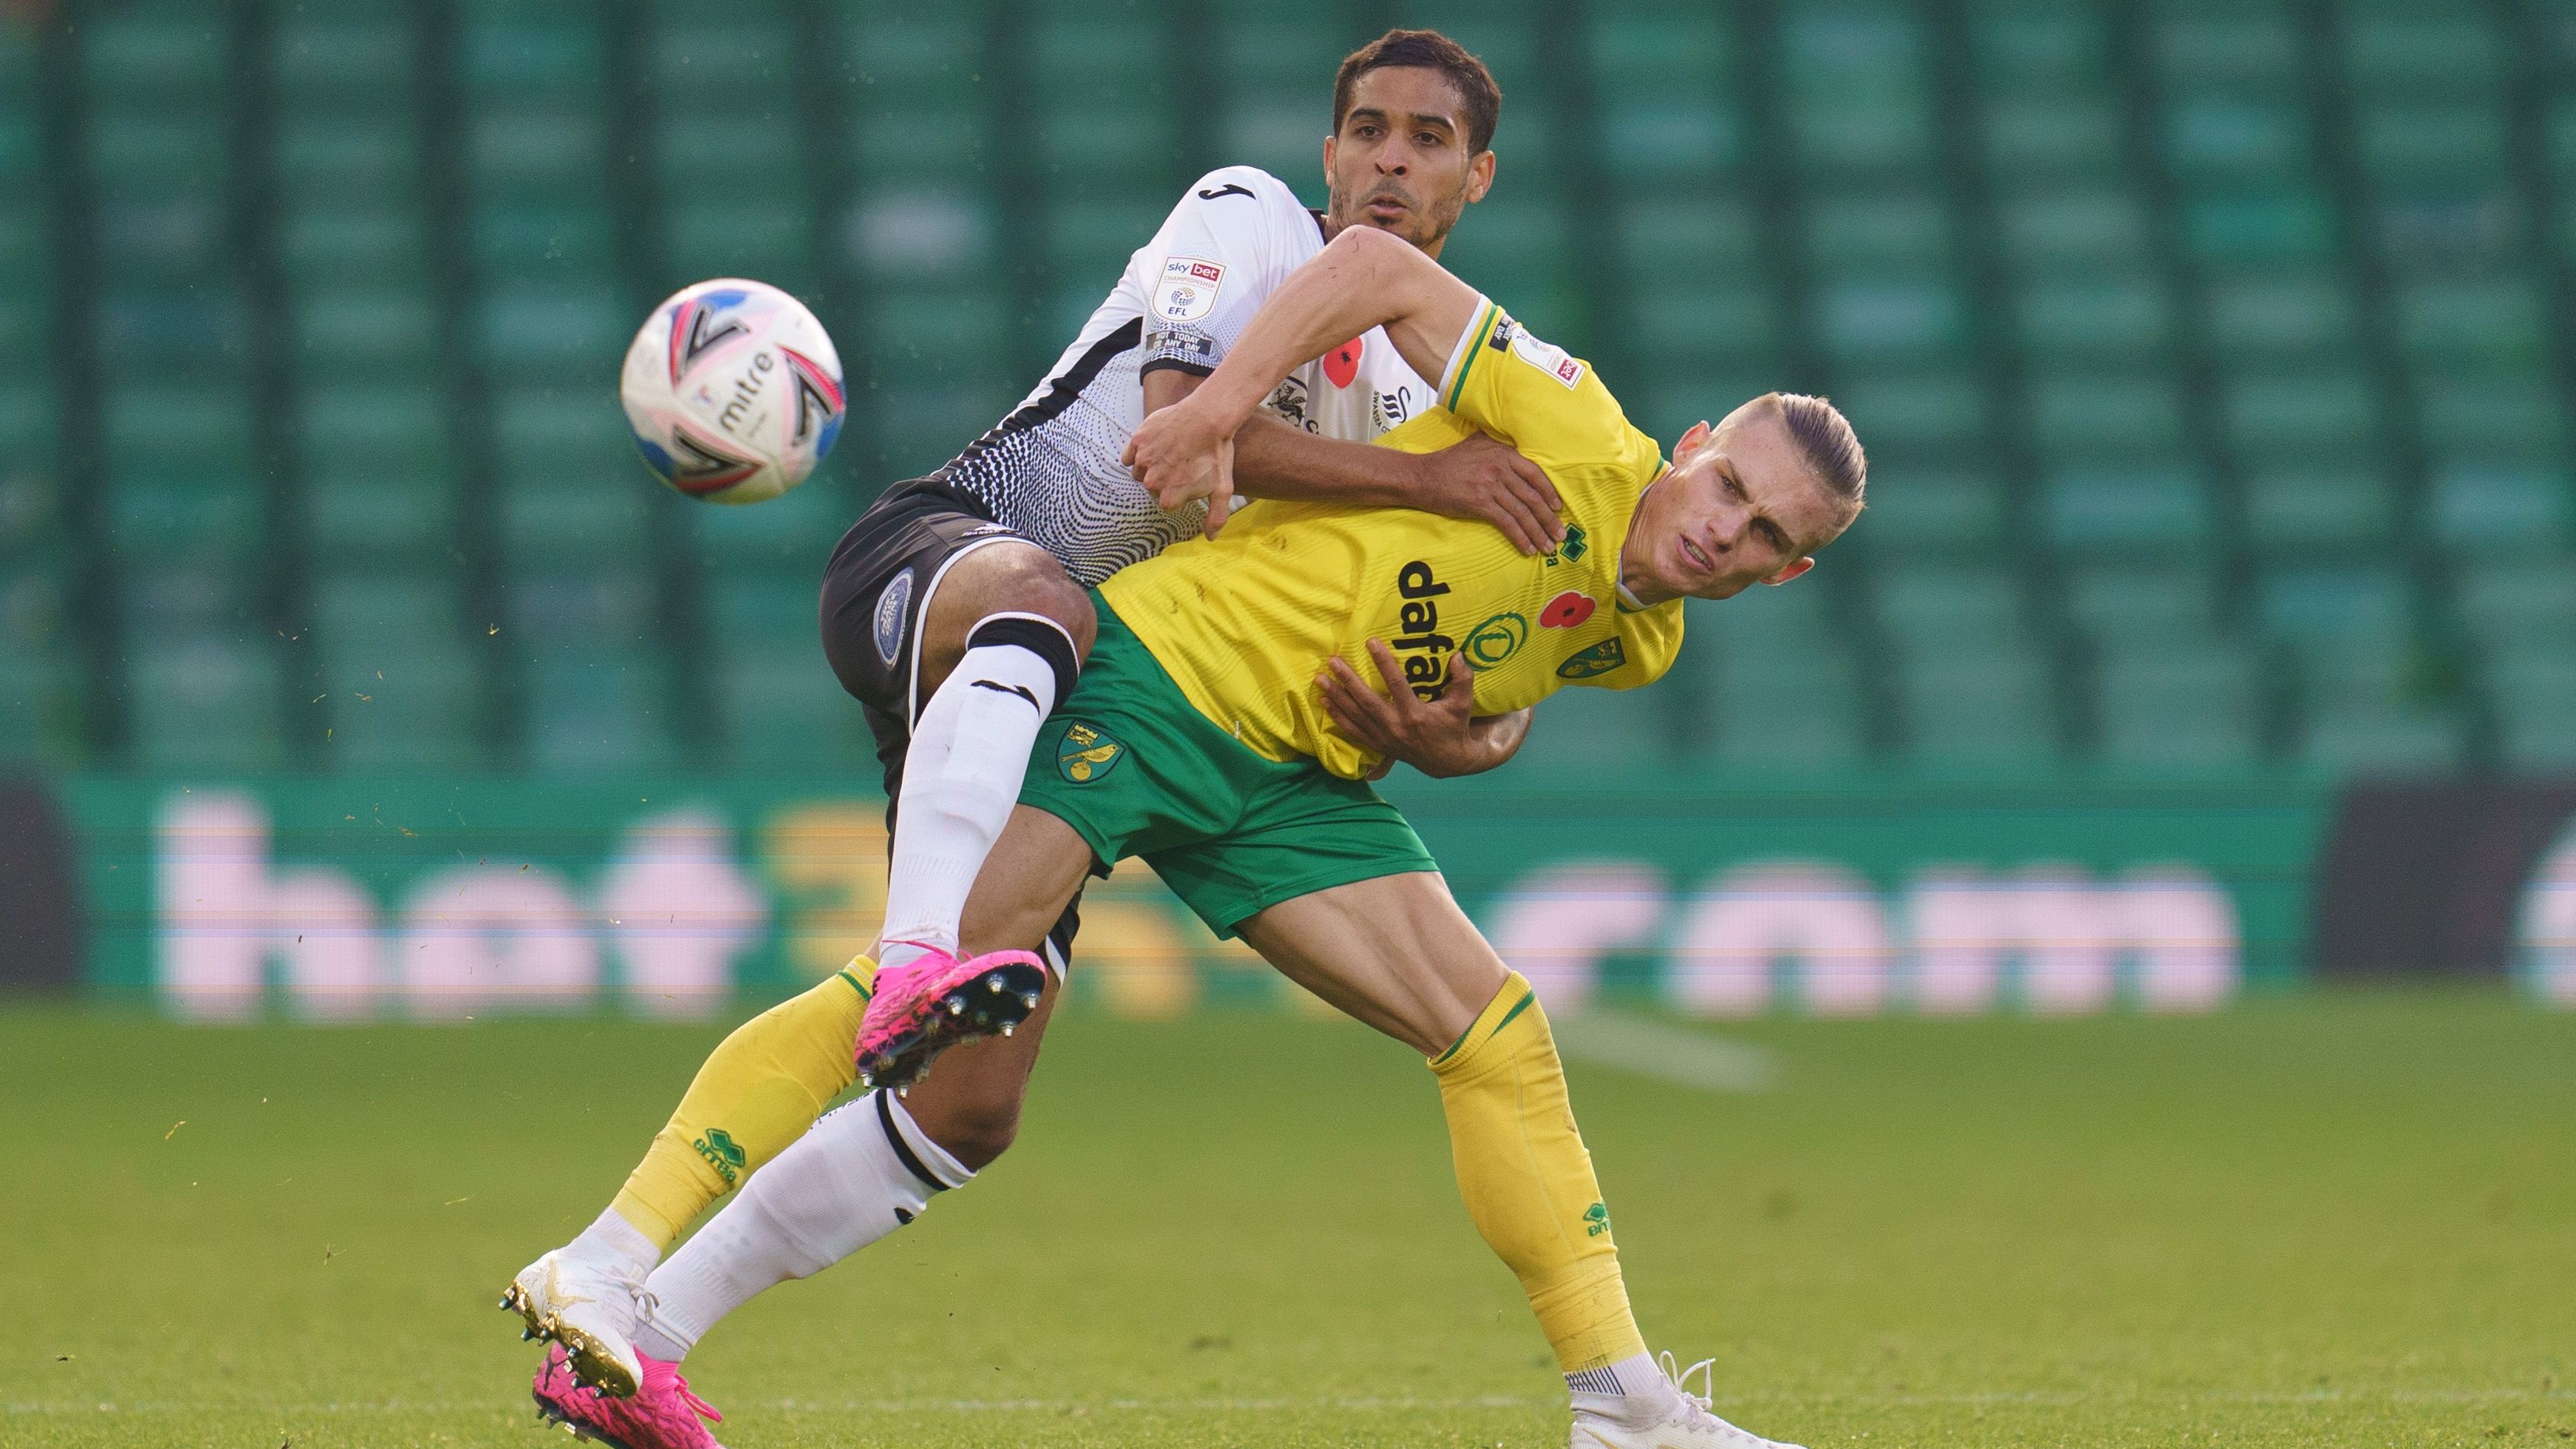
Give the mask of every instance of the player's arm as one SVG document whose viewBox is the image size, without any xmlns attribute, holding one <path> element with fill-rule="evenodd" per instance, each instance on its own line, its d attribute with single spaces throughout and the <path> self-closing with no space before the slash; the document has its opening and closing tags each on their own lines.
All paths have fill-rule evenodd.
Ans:
<svg viewBox="0 0 2576 1449">
<path fill-rule="evenodd" d="M 1147 417 L 1127 446 L 1124 460 L 1166 509 L 1199 497 L 1211 497 L 1211 529 L 1219 522 L 1234 487 L 1229 444 L 1262 400 L 1295 368 L 1361 333 L 1382 325 L 1406 363 L 1424 377 L 1443 378 L 1455 342 L 1477 318 L 1485 299 L 1413 246 L 1372 227 L 1351 227 L 1295 272 L 1272 294 L 1220 364 L 1186 400 Z"/>
<path fill-rule="evenodd" d="M 1508 447 L 1480 433 L 1448 448 L 1422 454 L 1323 437 L 1257 409 L 1235 436 L 1234 469 L 1236 490 L 1253 497 L 1412 508 L 1451 517 L 1492 522 L 1526 555 L 1551 552 L 1562 539 L 1561 499 L 1543 471 Z M 1174 367 L 1143 374 L 1143 410 L 1149 415 L 1190 395 L 1205 379 Z"/>
<path fill-rule="evenodd" d="M 1372 638 L 1368 649 L 1390 692 L 1382 696 L 1364 682 L 1347 661 L 1335 656 L 1316 682 L 1326 711 L 1343 737 L 1385 759 L 1369 778 L 1382 778 L 1394 762 L 1406 763 L 1436 779 L 1488 771 L 1510 759 L 1526 738 L 1533 712 L 1527 707 L 1500 716 L 1472 716 L 1474 672 L 1462 654 L 1452 654 L 1448 676 L 1435 696 L 1427 700 L 1416 696 L 1390 646 Z"/>
</svg>

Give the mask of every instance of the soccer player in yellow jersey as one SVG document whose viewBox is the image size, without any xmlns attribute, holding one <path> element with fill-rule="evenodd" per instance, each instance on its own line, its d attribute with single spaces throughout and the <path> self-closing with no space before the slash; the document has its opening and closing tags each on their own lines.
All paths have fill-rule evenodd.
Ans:
<svg viewBox="0 0 2576 1449">
<path fill-rule="evenodd" d="M 1349 230 L 1281 285 L 1213 374 L 1139 430 L 1129 461 L 1166 504 L 1209 496 L 1212 533 L 1116 574 L 1094 592 L 1100 628 L 1085 670 L 1041 731 L 1021 782 L 1021 800 L 968 901 L 961 939 L 973 953 L 1033 946 L 1092 869 L 1141 854 L 1213 929 L 1244 938 L 1295 982 L 1424 1054 L 1439 1086 L 1463 1198 L 1480 1233 L 1519 1279 L 1571 1389 L 1573 1449 L 1760 1449 L 1770 1443 L 1724 1422 L 1649 1355 L 1630 1312 L 1606 1205 L 1576 1129 L 1544 1009 L 1470 923 L 1403 817 L 1365 782 L 1391 749 L 1530 705 L 1561 686 L 1634 687 L 1662 675 L 1681 645 L 1683 596 L 1715 599 L 1797 578 L 1860 511 L 1865 463 L 1848 425 L 1821 399 L 1766 394 L 1683 436 L 1668 467 L 1585 363 L 1531 337 L 1501 311 L 1404 243 Z M 1436 449 L 1480 428 L 1544 466 L 1566 506 L 1562 544 L 1546 556 L 1522 557 L 1494 531 L 1407 510 L 1262 500 L 1226 513 L 1228 440 L 1285 371 L 1380 323 L 1417 373 L 1440 380 L 1440 406 L 1382 438 L 1385 446 Z M 845 1110 L 785 1149 L 654 1276 L 657 1319 L 686 1300 L 692 1333 L 782 1276 L 805 1276 L 847 1253 L 848 1223 L 919 1190 L 874 1182 L 851 1152 L 845 1183 L 829 1192 L 770 1190 L 780 1166 L 808 1185 L 874 1122 L 839 1128 Z M 907 1168 L 927 1187 L 952 1184 L 1006 1151 L 1055 994 L 1054 986 L 1018 1034 L 952 1048 L 908 1096 Z M 1380 698 L 1346 668 L 1365 652 L 1397 686 Z"/>
<path fill-rule="evenodd" d="M 1572 1392 L 1572 1449 L 1763 1449 L 1771 1443 L 1724 1422 L 1648 1353 L 1628 1306 L 1607 1208 L 1574 1122 L 1544 1009 L 1460 910 L 1408 823 L 1365 780 L 1409 736 L 1466 729 L 1567 686 L 1634 687 L 1662 675 L 1679 650 L 1682 597 L 1716 598 L 1797 578 L 1860 511 L 1865 463 L 1848 425 L 1822 400 L 1767 394 L 1683 435 L 1668 467 L 1585 363 L 1531 337 L 1500 310 L 1400 240 L 1347 230 L 1280 286 L 1213 374 L 1138 430 L 1129 461 L 1166 504 L 1210 497 L 1211 533 L 1114 575 L 1094 593 L 1100 628 L 1086 668 L 1038 736 L 1012 817 L 969 898 L 961 938 L 972 953 L 1035 946 L 1092 869 L 1138 854 L 1215 930 L 1244 938 L 1295 982 L 1424 1054 L 1439 1086 L 1463 1198 L 1481 1235 L 1518 1277 Z M 1524 557 L 1490 529 L 1399 509 L 1258 501 L 1228 515 L 1227 448 L 1236 429 L 1286 371 L 1379 324 L 1417 373 L 1440 379 L 1440 406 L 1382 438 L 1384 446 L 1436 449 L 1480 428 L 1544 467 L 1565 503 L 1563 542 L 1549 555 Z M 926 1200 L 919 1188 L 874 1182 L 856 1154 L 831 1192 L 769 1190 L 780 1166 L 807 1185 L 831 1175 L 842 1112 L 787 1147 L 654 1276 L 656 1318 L 688 1298 L 691 1334 L 782 1276 L 807 1276 L 844 1254 L 853 1216 Z M 1018 1034 L 950 1049 L 908 1097 L 905 1168 L 933 1191 L 997 1159 L 1015 1136 L 1020 1101 L 1055 999 L 1055 985 Z M 834 1042 L 780 1036 L 764 1065 L 728 1064 L 728 1094 L 759 1097 L 764 1071 L 793 1086 Z M 1398 687 L 1380 698 L 1346 668 L 1365 652 Z"/>
</svg>

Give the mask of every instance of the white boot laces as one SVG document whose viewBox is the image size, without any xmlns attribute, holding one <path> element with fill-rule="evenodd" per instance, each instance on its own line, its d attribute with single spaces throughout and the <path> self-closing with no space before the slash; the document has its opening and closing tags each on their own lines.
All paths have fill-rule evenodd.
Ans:
<svg viewBox="0 0 2576 1449">
<path fill-rule="evenodd" d="M 1661 1351 L 1656 1358 L 1663 1375 L 1673 1386 L 1686 1406 L 1683 1413 L 1686 1419 L 1709 1418 L 1714 1399 L 1713 1358 L 1700 1360 L 1686 1368 L 1680 1368 L 1676 1357 L 1671 1351 Z M 1700 1376 L 1706 1393 L 1693 1393 L 1688 1387 L 1688 1381 L 1694 1374 Z"/>
</svg>

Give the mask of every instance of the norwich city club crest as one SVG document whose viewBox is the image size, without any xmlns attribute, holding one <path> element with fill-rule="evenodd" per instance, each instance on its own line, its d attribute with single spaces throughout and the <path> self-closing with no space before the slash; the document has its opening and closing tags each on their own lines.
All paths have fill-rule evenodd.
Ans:
<svg viewBox="0 0 2576 1449">
<path fill-rule="evenodd" d="M 1460 647 L 1472 669 L 1483 670 L 1498 666 L 1513 656 L 1527 639 L 1528 627 L 1526 619 L 1521 614 L 1506 612 L 1490 617 L 1471 631 Z"/>
<path fill-rule="evenodd" d="M 1626 662 L 1623 643 L 1618 637 L 1612 637 L 1578 652 L 1562 662 L 1556 672 L 1558 677 L 1572 681 L 1587 680 L 1615 670 Z"/>
<path fill-rule="evenodd" d="M 1061 776 L 1070 783 L 1083 784 L 1097 780 L 1115 768 L 1126 757 L 1126 747 L 1097 726 L 1077 721 L 1070 723 L 1059 743 L 1058 765 Z"/>
</svg>

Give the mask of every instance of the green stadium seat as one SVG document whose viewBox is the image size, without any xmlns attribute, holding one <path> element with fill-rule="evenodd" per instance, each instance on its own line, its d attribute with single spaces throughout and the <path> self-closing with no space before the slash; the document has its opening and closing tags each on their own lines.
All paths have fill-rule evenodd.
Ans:
<svg viewBox="0 0 2576 1449">
<path fill-rule="evenodd" d="M 628 307 L 619 289 L 606 278 L 567 281 L 555 286 L 520 285 L 486 291 L 476 306 L 475 329 L 478 348 L 487 366 L 529 376 L 543 383 L 595 384 L 608 373 L 608 359 L 621 359 L 641 313 Z"/>
<path fill-rule="evenodd" d="M 2048 457 L 2072 460 L 2110 458 L 2134 462 L 2141 452 L 2170 453 L 2182 451 L 2186 437 L 2181 398 L 2170 375 L 2138 372 L 2081 372 L 2048 370 L 2030 379 L 2027 430 L 2034 447 Z"/>
<path fill-rule="evenodd" d="M 320 109 L 293 113 L 280 119 L 272 158 L 279 180 L 292 204 L 408 204 L 416 199 L 424 183 L 422 142 L 407 112 L 372 114 Z"/>
<path fill-rule="evenodd" d="M 2455 595 L 2461 616 L 2475 636 L 2491 645 L 2521 646 L 2524 652 L 2560 651 L 2576 658 L 2576 559 L 2494 558 L 2481 553 L 2468 556 L 2459 566 Z"/>
<path fill-rule="evenodd" d="M 2539 369 L 2547 366 L 2548 340 L 2542 324 L 2549 311 L 2534 281 L 2523 277 L 2429 280 L 2399 287 L 2396 302 L 2400 338 L 2409 353 L 2419 357 L 2460 360 L 2501 368 Z"/>
<path fill-rule="evenodd" d="M 578 105 L 552 92 L 539 92 L 541 100 L 504 95 L 468 118 L 467 154 L 478 206 L 510 202 L 562 205 L 577 201 L 604 202 L 609 185 L 606 169 L 609 154 L 605 117 L 592 107 Z"/>
<path fill-rule="evenodd" d="M 2562 642 L 2545 648 L 2515 647 L 2499 651 L 2489 659 L 2488 680 L 2499 723 L 2504 760 L 2513 765 L 2561 772 L 2576 764 L 2576 655 Z"/>
<path fill-rule="evenodd" d="M 291 305 L 290 340 L 298 367 L 317 379 L 344 380 L 357 371 L 421 375 L 434 369 L 440 334 L 439 303 L 423 277 L 392 277 L 393 286 L 300 288 Z"/>
<path fill-rule="evenodd" d="M 2209 768 L 2243 765 L 2260 752 L 2260 702 L 2251 661 L 2242 650 L 2214 639 L 2139 638 L 2104 650 L 2098 662 L 2097 712 L 2103 761 L 2116 766 L 2143 769 Z"/>
<path fill-rule="evenodd" d="M 0 763 L 79 764 L 84 756 L 80 678 L 74 661 L 63 651 L 0 646 Z"/>
<path fill-rule="evenodd" d="M 1834 397 L 1875 459 L 1915 451 L 1936 451 L 1976 444 L 1984 438 L 1991 399 L 1984 386 L 1953 368 L 1925 372 L 1870 369 L 1836 373 Z"/>
<path fill-rule="evenodd" d="M 326 663 L 318 683 L 326 731 L 324 753 L 334 767 L 345 771 L 473 767 L 484 763 L 480 678 L 467 653 L 452 646 L 442 651 L 405 653 L 375 666 L 356 655 Z"/>
<path fill-rule="evenodd" d="M 873 780 L 874 745 L 860 705 L 842 690 L 810 638 L 793 641 L 744 640 L 722 650 L 714 666 L 715 702 L 722 716 L 722 755 L 729 768 L 748 773 L 825 771 Z"/>
<path fill-rule="evenodd" d="M 2528 371 L 2489 374 L 2419 375 L 2415 382 L 2421 401 L 2420 429 L 2426 447 L 2438 454 L 2521 457 L 2562 455 L 2568 446 L 2564 395 L 2551 378 Z"/>
<path fill-rule="evenodd" d="M 2386 543 L 2396 532 L 2398 497 L 2381 459 L 2363 454 L 2339 459 L 2331 457 L 2291 458 L 2276 466 L 2252 470 L 2242 479 L 2248 538 L 2260 550 L 2370 550 Z"/>
<path fill-rule="evenodd" d="M 2080 551 L 2178 551 L 2207 547 L 2216 533 L 2210 490 L 2205 479 L 2188 465 L 2070 468 L 2050 473 L 2042 486 L 2042 515 L 2046 537 L 2057 548 Z"/>
<path fill-rule="evenodd" d="M 1987 101 L 1978 119 L 1989 171 L 2001 185 L 2015 190 L 2057 179 L 2092 180 L 2114 174 L 2121 165 L 2124 145 L 2121 118 L 2110 99 L 2098 94 L 2002 96 Z"/>
<path fill-rule="evenodd" d="M 1804 222 L 1809 260 L 1821 275 L 1835 277 L 1855 274 L 1867 276 L 1908 275 L 1942 271 L 1953 263 L 1956 246 L 1954 223 L 1948 208 L 1937 195 L 1916 188 L 1821 199 L 1811 207 Z"/>
<path fill-rule="evenodd" d="M 279 219 L 279 241 L 286 272 L 298 287 L 338 282 L 375 283 L 387 277 L 427 276 L 428 252 L 420 211 L 412 199 L 343 206 L 316 200 L 288 212 Z"/>
<path fill-rule="evenodd" d="M 2171 83 L 2183 85 L 2240 85 L 2285 90 L 2299 75 L 2304 42 L 2297 17 L 2278 0 L 2174 9 L 2151 17 L 2153 60 Z"/>
<path fill-rule="evenodd" d="M 2368 379 L 2358 372 L 2318 369 L 2242 376 L 2224 385 L 2222 402 L 2229 441 L 2245 457 L 2309 456 L 2321 451 L 2346 452 L 2371 446 L 2379 437 L 2385 406 Z"/>
<path fill-rule="evenodd" d="M 2257 615 L 2268 633 L 2294 645 L 2383 658 L 2406 649 L 2411 641 L 2412 609 L 2405 580 L 2393 569 L 2365 564 L 2297 567 L 2269 570 L 2257 585 Z"/>
<path fill-rule="evenodd" d="M 2214 279 L 2207 292 L 2203 328 L 2212 345 L 2230 355 L 2343 353 L 2358 346 L 2358 323 L 2353 292 L 2342 278 L 2330 272 L 2312 271 Z"/>
<path fill-rule="evenodd" d="M 231 634 L 179 637 L 158 630 L 133 640 L 125 662 L 133 763 L 146 770 L 272 770 L 284 762 L 282 713 L 285 688 L 278 654 L 260 637 Z"/>
<path fill-rule="evenodd" d="M 752 574 L 714 574 L 706 582 L 704 610 L 711 637 L 725 648 L 756 639 L 803 646 L 817 668 L 824 664 L 818 639 L 817 614 L 821 569 L 819 565 L 808 575 L 775 570 Z"/>
<path fill-rule="evenodd" d="M 882 283 L 941 283 L 936 292 L 956 303 L 993 290 L 956 285 L 993 274 L 1003 225 L 992 195 L 951 185 L 943 186 L 871 187 L 854 205 L 848 230 L 852 258 L 863 272 Z"/>
<path fill-rule="evenodd" d="M 94 94 L 110 97 L 149 95 L 172 101 L 200 100 L 221 92 L 227 83 L 225 14 L 179 0 L 161 0 L 157 3 L 124 6 L 93 18 L 84 26 L 83 65 L 85 82 Z"/>
<path fill-rule="evenodd" d="M 2193 260 L 2206 265 L 2245 265 L 2267 263 L 2331 264 L 2336 258 L 2339 244 L 2333 205 L 2319 190 L 2294 186 L 2263 193 L 2240 193 L 2191 199 L 2182 205 L 2184 243 Z"/>
<path fill-rule="evenodd" d="M 938 376 L 1008 380 L 1026 387 L 1032 380 L 1018 378 L 1012 365 L 1017 341 L 1005 298 L 986 288 L 972 291 L 927 287 L 918 291 L 883 291 L 872 294 L 867 312 L 866 347 L 845 352 L 845 363 L 864 356 L 872 361 L 885 385 Z M 1116 281 L 1117 271 L 1106 272 L 1089 291 L 1084 313 L 1097 306 Z M 1078 328 L 1061 332 L 1061 343 L 1071 343 Z M 976 433 L 1000 418 L 998 413 L 975 426 Z"/>
<path fill-rule="evenodd" d="M 2384 705 L 2374 701 L 2347 703 L 2337 701 L 2312 711 L 2301 752 L 2307 763 L 2344 774 L 2418 776 L 2456 771 L 2465 753 L 2465 729 L 2457 718 L 2435 709 Z"/>
<path fill-rule="evenodd" d="M 2087 564 L 2067 570 L 2065 609 L 2069 621 L 2096 646 L 2133 653 L 2158 643 L 2200 640 L 2217 632 L 2218 585 L 2201 563 L 2176 561 L 2159 563 Z"/>
<path fill-rule="evenodd" d="M 1898 650 L 1894 671 L 1908 757 L 1922 765 L 1987 767 L 2049 761 L 2059 753 L 2051 687 L 2045 662 L 2030 648 L 2014 639 L 1958 637 Z"/>
<path fill-rule="evenodd" d="M 2138 198 L 2114 188 L 2095 185 L 2027 191 L 2005 196 L 1999 203 L 1997 221 L 2006 253 L 2014 267 L 2022 271 L 2065 270 L 2129 271 L 2144 265 L 2148 254 L 2148 230 Z"/>
<path fill-rule="evenodd" d="M 2455 464 L 2441 470 L 2433 481 L 2431 517 L 2442 540 L 2456 548 L 2474 552 L 2561 553 L 2570 540 L 2571 505 L 2576 505 L 2576 488 L 2564 467 Z"/>
<path fill-rule="evenodd" d="M 2343 65 L 2352 80 L 2380 93 L 2410 90 L 2453 95 L 2463 89 L 2499 88 L 2512 42 L 2490 13 L 2465 8 L 2355 5 L 2340 30 Z"/>
<path fill-rule="evenodd" d="M 1877 611 L 1882 626 L 1891 636 L 1920 643 L 1930 653 L 1942 642 L 1973 638 L 1991 641 L 2024 633 L 2025 606 L 2017 578 L 1992 568 L 1909 563 L 1879 568 L 1874 580 Z"/>
<path fill-rule="evenodd" d="M 970 443 L 1000 422 L 1024 394 L 1025 384 L 1004 383 L 971 377 L 946 382 L 937 371 L 923 368 L 881 385 L 874 397 L 882 455 L 878 460 L 854 460 L 852 466 L 871 493 L 884 484 L 923 475 L 954 458 Z"/>
<path fill-rule="evenodd" d="M 2356 127 L 2359 156 L 2366 171 L 2377 180 L 2435 180 L 2454 186 L 2470 177 L 2499 178 L 2511 164 L 2511 146 L 2502 109 L 2494 104 L 2396 104 L 2376 102 L 2360 106 Z"/>
<path fill-rule="evenodd" d="M 325 753 L 338 769 L 468 765 L 480 760 L 480 684 L 452 574 L 325 574 L 312 582 L 310 604 L 321 667 L 316 684 L 328 731 Z"/>
<path fill-rule="evenodd" d="M 667 768 L 677 763 L 681 754 L 672 726 L 663 662 L 657 654 L 637 649 L 566 650 L 541 653 L 526 666 L 526 762 L 530 767 L 552 773 L 590 773 Z"/>
<path fill-rule="evenodd" d="M 1860 365 L 1924 359 L 1961 350 L 1967 341 L 1967 301 L 1957 283 L 1947 278 L 1927 277 L 1836 284 L 1820 287 L 1816 299 L 1816 338 L 1835 359 Z"/>
<path fill-rule="evenodd" d="M 2008 501 L 2002 483 L 1989 472 L 1907 468 L 1897 484 L 1872 493 L 1867 511 L 1873 536 L 1901 540 L 1911 552 L 1950 550 L 1973 554 L 2002 548 L 2012 534 Z"/>
<path fill-rule="evenodd" d="M 607 61 L 598 8 L 578 0 L 525 3 L 520 0 L 471 0 L 463 6 L 463 78 L 468 89 L 483 95 L 594 96 L 604 86 Z"/>
<path fill-rule="evenodd" d="M 1674 722 L 1652 691 L 1569 688 L 1558 691 L 1538 706 L 1528 738 L 1502 778 L 1531 782 L 1564 778 L 1573 773 L 1618 765 L 1669 766 L 1679 751 Z"/>
<path fill-rule="evenodd" d="M 2166 163 L 2185 186 L 2241 185 L 2250 181 L 2295 181 L 2308 175 L 2313 165 L 2314 143 L 2311 119 L 2290 92 L 2267 97 L 2244 95 L 2188 95 L 2175 102 L 2166 117 L 2163 138 Z"/>
<path fill-rule="evenodd" d="M 1864 755 L 1863 713 L 1845 629 L 1835 619 L 1836 594 L 1821 584 L 1803 582 L 1786 587 L 1749 590 L 1726 601 L 1688 603 L 1685 643 L 1670 680 L 1657 687 L 1684 701 L 1683 740 L 1728 765 L 1830 766 L 1849 763 Z"/>
<path fill-rule="evenodd" d="M 2043 280 L 2021 288 L 2017 297 L 2016 319 L 2019 344 L 2027 351 L 2057 357 L 2129 357 L 2159 349 L 2168 339 L 2170 323 L 2168 300 L 2163 287 L 2145 277 Z"/>
<path fill-rule="evenodd" d="M 506 201 L 478 208 L 471 221 L 469 243 L 484 287 L 501 289 L 520 282 L 541 286 L 560 282 L 604 284 L 617 265 L 614 225 L 604 206 L 593 202 Z"/>
<path fill-rule="evenodd" d="M 823 566 L 838 539 L 859 513 L 842 478 L 864 470 L 846 467 L 837 452 L 809 482 L 780 498 L 748 506 L 697 508 L 687 512 L 696 536 L 698 556 L 718 571 L 737 573 L 782 571 L 800 580 L 808 596 L 806 612 L 811 616 Z M 887 480 L 869 477 L 864 480 L 870 487 Z"/>
<path fill-rule="evenodd" d="M 361 107 L 406 104 L 417 77 L 418 39 L 411 7 L 392 5 L 306 5 L 282 14 L 273 45 L 274 74 L 280 92 L 292 104 L 337 101 Z"/>
</svg>

